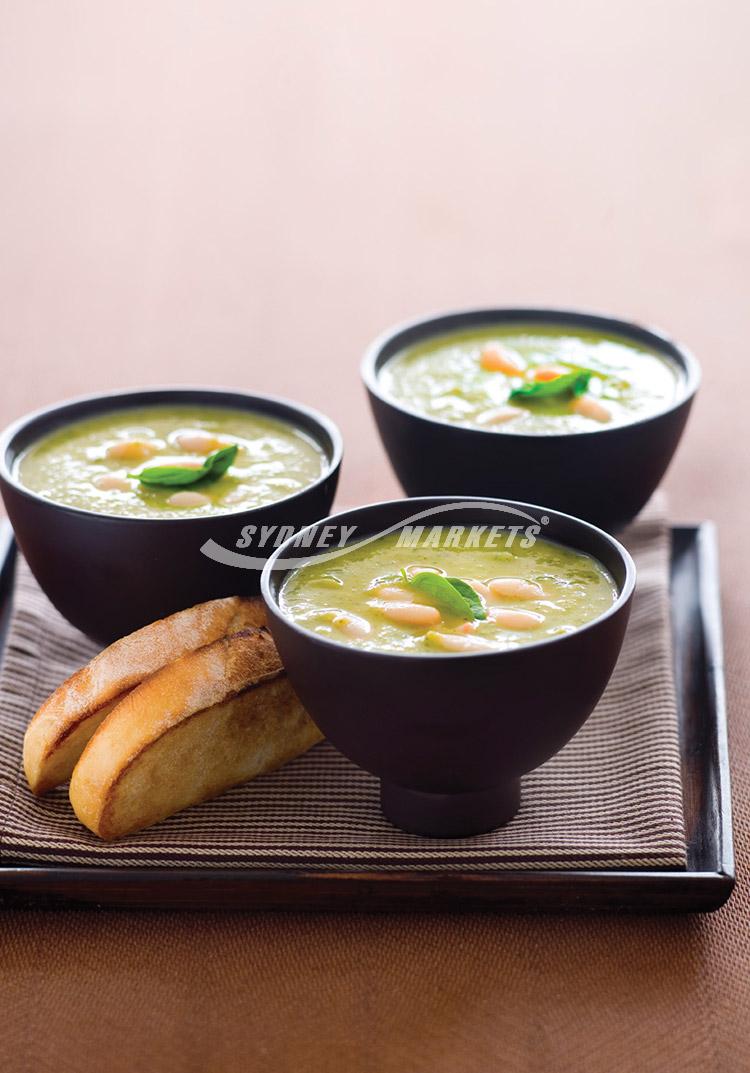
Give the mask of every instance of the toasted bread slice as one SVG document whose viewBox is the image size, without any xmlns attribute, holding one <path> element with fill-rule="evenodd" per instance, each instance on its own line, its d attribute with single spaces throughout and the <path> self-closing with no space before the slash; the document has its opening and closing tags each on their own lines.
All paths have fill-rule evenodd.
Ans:
<svg viewBox="0 0 750 1073">
<path fill-rule="evenodd" d="M 70 778 L 74 766 L 91 736 L 105 717 L 131 689 L 174 659 L 238 630 L 265 625 L 265 608 L 260 598 L 229 597 L 200 604 L 153 623 L 115 642 L 66 680 L 34 715 L 27 729 L 24 742 L 24 766 L 29 785 L 34 793 L 42 794 Z"/>
<path fill-rule="evenodd" d="M 70 783 L 70 800 L 79 821 L 106 841 L 139 830 L 189 806 L 218 795 L 229 788 L 271 770 L 309 749 L 323 736 L 301 706 L 288 681 L 267 629 L 251 629 L 223 638 L 172 663 L 142 683 L 117 704 L 91 738 L 75 768 Z"/>
</svg>

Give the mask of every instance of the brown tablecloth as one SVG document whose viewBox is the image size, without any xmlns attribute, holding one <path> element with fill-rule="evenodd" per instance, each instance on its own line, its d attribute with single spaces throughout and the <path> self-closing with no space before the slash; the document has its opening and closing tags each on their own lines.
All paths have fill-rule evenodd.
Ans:
<svg viewBox="0 0 750 1073">
<path fill-rule="evenodd" d="M 341 425 L 346 442 L 342 500 L 363 502 L 395 492 L 356 378 L 364 343 L 390 322 L 431 309 L 481 303 L 557 303 L 604 309 L 663 325 L 694 348 L 704 364 L 705 384 L 667 487 L 676 520 L 716 519 L 721 539 L 738 887 L 728 907 L 709 917 L 523 917 L 503 915 L 248 915 L 86 911 L 0 911 L 0 1067 L 13 1071 L 263 1073 L 716 1073 L 748 1069 L 750 906 L 745 878 L 750 820 L 748 520 L 746 364 L 750 246 L 747 38 L 749 9 L 741 0 L 538 4 L 299 4 L 30 4 L 5 3 L 0 38 L 0 258 L 1 421 L 66 395 L 117 385 L 171 381 L 227 383 L 288 395 L 324 409 Z"/>
</svg>

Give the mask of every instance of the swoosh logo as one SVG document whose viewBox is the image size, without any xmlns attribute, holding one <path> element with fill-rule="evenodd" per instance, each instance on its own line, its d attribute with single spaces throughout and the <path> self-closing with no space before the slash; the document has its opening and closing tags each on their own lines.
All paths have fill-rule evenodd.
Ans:
<svg viewBox="0 0 750 1073">
<path fill-rule="evenodd" d="M 549 518 L 544 514 L 538 519 L 518 508 L 490 503 L 472 501 L 446 504 L 424 510 L 401 520 L 389 527 L 357 542 L 357 547 L 362 547 L 411 525 L 442 514 L 459 510 L 486 510 L 523 519 L 535 526 L 548 524 Z M 201 553 L 214 561 L 226 566 L 247 570 L 262 570 L 268 559 L 244 554 L 226 548 L 210 538 L 200 548 Z M 317 563 L 334 561 L 351 550 L 351 542 L 341 547 L 301 556 L 278 558 L 273 569 L 288 569 L 301 567 L 313 561 Z M 296 546 L 293 539 L 290 549 Z M 299 533 L 295 540 L 301 538 Z"/>
</svg>

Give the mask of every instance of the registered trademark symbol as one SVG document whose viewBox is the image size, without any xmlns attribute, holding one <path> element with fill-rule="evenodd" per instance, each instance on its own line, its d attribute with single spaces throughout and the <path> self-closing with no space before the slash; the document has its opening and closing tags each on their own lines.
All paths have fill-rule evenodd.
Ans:
<svg viewBox="0 0 750 1073">
<path fill-rule="evenodd" d="M 541 517 L 541 523 L 546 526 L 549 522 L 549 516 L 545 515 Z"/>
</svg>

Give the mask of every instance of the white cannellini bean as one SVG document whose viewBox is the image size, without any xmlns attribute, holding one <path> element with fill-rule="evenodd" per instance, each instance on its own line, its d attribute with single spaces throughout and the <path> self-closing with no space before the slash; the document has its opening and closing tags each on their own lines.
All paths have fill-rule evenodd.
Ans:
<svg viewBox="0 0 750 1073">
<path fill-rule="evenodd" d="M 490 599 L 491 595 L 490 589 L 484 582 L 471 578 L 463 578 L 464 582 L 472 587 L 478 595 L 485 599 L 485 600 Z"/>
<path fill-rule="evenodd" d="M 199 492 L 183 490 L 172 494 L 167 501 L 170 506 L 187 508 L 204 506 L 210 502 L 209 497 Z"/>
<path fill-rule="evenodd" d="M 405 567 L 405 572 L 408 578 L 411 579 L 419 573 L 434 573 L 443 576 L 447 576 L 446 571 L 440 568 L 418 564 L 410 564 Z"/>
<path fill-rule="evenodd" d="M 448 634 L 436 631 L 430 631 L 425 638 L 429 643 L 446 651 L 457 652 L 484 651 L 492 650 L 494 646 L 489 642 L 476 637 L 464 635 Z"/>
<path fill-rule="evenodd" d="M 484 347 L 480 355 L 480 363 L 483 369 L 490 371 L 498 371 L 510 375 L 517 375 L 525 369 L 523 363 L 513 354 L 503 347 L 497 344 L 491 344 Z"/>
<path fill-rule="evenodd" d="M 159 450 L 158 445 L 147 441 L 131 439 L 133 440 L 123 440 L 110 445 L 105 452 L 108 458 L 133 461 L 142 461 L 151 458 Z"/>
<path fill-rule="evenodd" d="M 402 625 L 425 626 L 437 625 L 441 620 L 440 611 L 435 607 L 430 605 L 413 603 L 399 603 L 393 602 L 384 604 L 379 609 L 383 615 L 391 621 Z"/>
<path fill-rule="evenodd" d="M 545 616 L 535 612 L 524 610 L 498 608 L 489 610 L 489 617 L 491 621 L 502 628 L 515 631 L 522 630 L 532 630 L 541 626 L 545 620 Z"/>
<path fill-rule="evenodd" d="M 570 371 L 565 367 L 551 365 L 553 366 L 540 366 L 535 369 L 533 375 L 533 379 L 542 382 L 550 381 Z"/>
<path fill-rule="evenodd" d="M 609 409 L 597 400 L 591 396 L 584 395 L 574 400 L 572 404 L 572 411 L 580 415 L 603 423 L 610 422 L 612 415 Z"/>
<path fill-rule="evenodd" d="M 93 483 L 98 489 L 107 491 L 111 490 L 130 491 L 132 487 L 131 482 L 125 478 L 112 474 L 101 474 L 93 479 Z"/>
<path fill-rule="evenodd" d="M 333 614 L 331 621 L 333 626 L 349 636 L 361 638 L 370 634 L 371 630 L 370 624 L 362 617 L 343 612 Z"/>
<path fill-rule="evenodd" d="M 484 411 L 477 416 L 476 420 L 479 425 L 493 425 L 502 424 L 512 420 L 520 416 L 521 410 L 510 407 L 501 407 Z"/>
<path fill-rule="evenodd" d="M 189 453 L 202 454 L 208 454 L 228 445 L 214 435 L 205 431 L 183 432 L 175 437 L 175 441 L 180 449 Z"/>
<path fill-rule="evenodd" d="M 507 598 L 525 600 L 533 600 L 543 598 L 545 594 L 541 586 L 537 583 L 525 579 L 513 577 L 504 577 L 488 581 L 488 587 L 493 596 L 500 598 Z"/>
<path fill-rule="evenodd" d="M 386 584 L 376 587 L 373 591 L 380 600 L 388 601 L 409 602 L 409 594 L 407 590 L 400 586 Z"/>
</svg>

